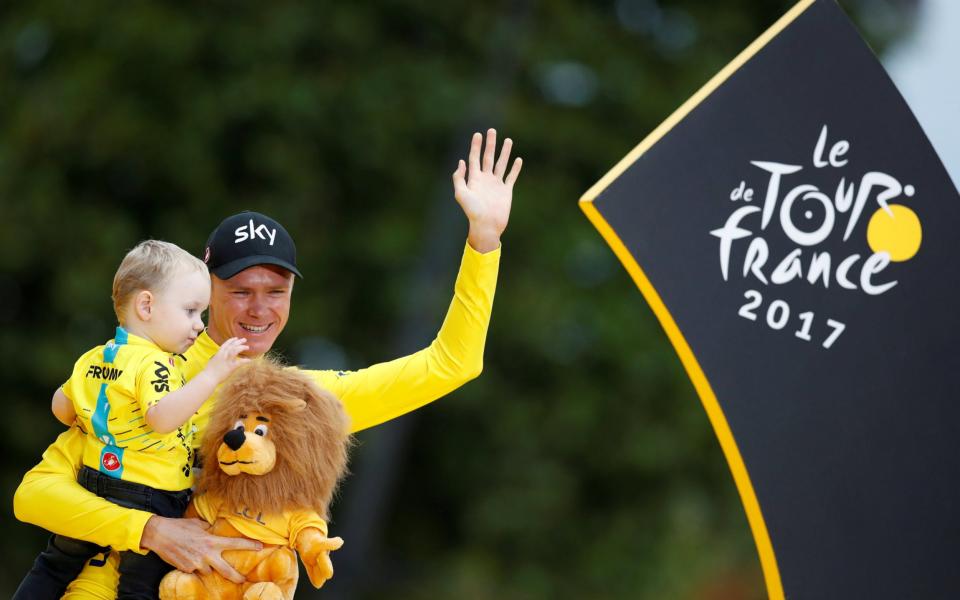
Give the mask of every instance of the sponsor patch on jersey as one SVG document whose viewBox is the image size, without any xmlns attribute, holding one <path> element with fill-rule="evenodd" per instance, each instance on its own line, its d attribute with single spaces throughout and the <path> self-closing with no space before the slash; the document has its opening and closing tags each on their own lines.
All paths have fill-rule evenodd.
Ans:
<svg viewBox="0 0 960 600">
<path fill-rule="evenodd" d="M 119 457 L 114 452 L 105 452 L 102 456 L 101 461 L 103 469 L 109 472 L 114 472 L 120 469 L 121 465 Z"/>
</svg>

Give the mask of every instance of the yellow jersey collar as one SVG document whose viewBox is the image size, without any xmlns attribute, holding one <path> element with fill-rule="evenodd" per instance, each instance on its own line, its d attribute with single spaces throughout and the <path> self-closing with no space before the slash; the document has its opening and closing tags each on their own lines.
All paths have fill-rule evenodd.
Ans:
<svg viewBox="0 0 960 600">
<path fill-rule="evenodd" d="M 147 339 L 131 333 L 121 326 L 117 326 L 114 338 L 107 345 L 121 346 L 119 345 L 128 345 L 145 346 L 163 352 L 165 352 L 153 342 Z"/>
</svg>

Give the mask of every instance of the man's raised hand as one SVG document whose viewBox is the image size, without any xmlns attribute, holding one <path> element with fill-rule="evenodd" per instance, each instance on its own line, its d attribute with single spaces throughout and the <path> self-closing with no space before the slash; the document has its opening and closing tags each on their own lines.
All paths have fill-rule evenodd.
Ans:
<svg viewBox="0 0 960 600">
<path fill-rule="evenodd" d="M 511 209 L 513 188 L 522 166 L 522 159 L 516 158 L 507 173 L 512 143 L 510 138 L 505 139 L 499 157 L 496 157 L 496 131 L 491 128 L 487 132 L 485 145 L 482 134 L 478 133 L 473 134 L 467 164 L 462 159 L 453 175 L 455 197 L 469 220 L 468 242 L 478 252 L 486 252 L 496 249 L 500 242 L 500 236 L 506 227 Z"/>
</svg>

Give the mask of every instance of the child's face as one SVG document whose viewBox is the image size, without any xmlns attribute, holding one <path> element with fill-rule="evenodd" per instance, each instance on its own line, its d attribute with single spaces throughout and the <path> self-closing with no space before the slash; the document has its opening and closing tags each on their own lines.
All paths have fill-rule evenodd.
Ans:
<svg viewBox="0 0 960 600">
<path fill-rule="evenodd" d="M 164 290 L 155 295 L 150 321 L 151 339 L 166 352 L 181 353 L 187 350 L 195 341 L 204 328 L 201 316 L 208 306 L 210 298 L 210 279 L 206 274 L 194 269 L 184 269 L 176 275 Z"/>
</svg>

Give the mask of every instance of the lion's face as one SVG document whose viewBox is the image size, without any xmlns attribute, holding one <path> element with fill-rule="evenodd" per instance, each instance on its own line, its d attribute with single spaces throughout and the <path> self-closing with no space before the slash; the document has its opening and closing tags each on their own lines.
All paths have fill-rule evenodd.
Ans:
<svg viewBox="0 0 960 600">
<path fill-rule="evenodd" d="M 327 391 L 320 388 L 304 373 L 297 370 L 284 368 L 268 359 L 258 359 L 240 367 L 222 386 L 204 436 L 201 453 L 206 463 L 198 481 L 198 492 L 214 494 L 236 509 L 270 512 L 298 508 L 308 508 L 324 515 L 339 479 L 345 474 L 348 449 L 351 441 L 347 416 L 339 400 Z"/>
<path fill-rule="evenodd" d="M 251 475 L 262 475 L 272 470 L 276 462 L 276 448 L 270 432 L 270 417 L 264 413 L 255 412 L 248 414 L 241 414 L 231 430 L 224 435 L 223 442 L 216 453 L 220 468 L 229 476 L 244 473 Z"/>
</svg>

